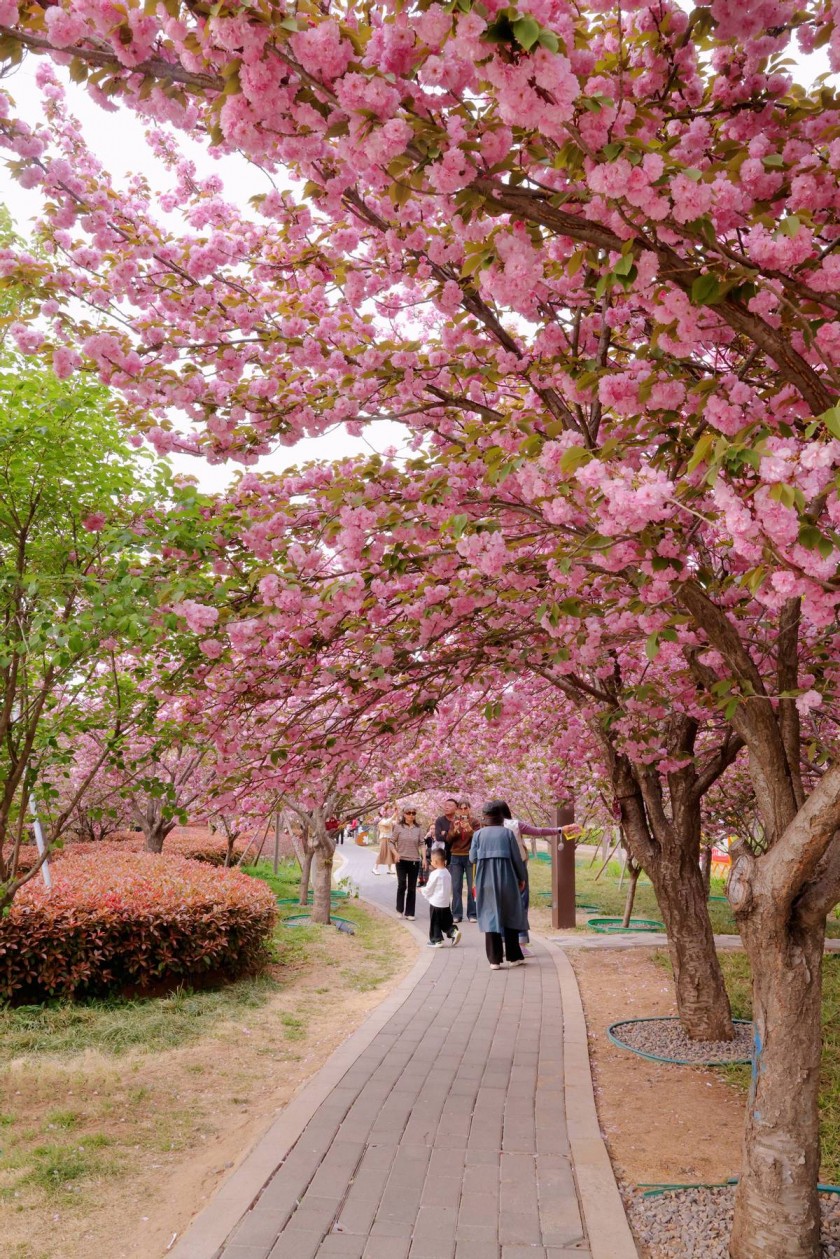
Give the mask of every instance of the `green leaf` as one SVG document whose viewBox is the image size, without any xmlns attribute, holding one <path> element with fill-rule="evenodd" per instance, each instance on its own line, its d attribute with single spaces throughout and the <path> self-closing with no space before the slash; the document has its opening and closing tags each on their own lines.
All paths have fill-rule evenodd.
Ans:
<svg viewBox="0 0 840 1259">
<path fill-rule="evenodd" d="M 512 22 L 512 30 L 517 43 L 529 53 L 539 39 L 541 32 L 540 24 L 532 17 L 526 16 Z"/>
<path fill-rule="evenodd" d="M 798 234 L 801 224 L 800 218 L 796 214 L 791 214 L 779 223 L 779 231 L 786 236 L 790 237 L 794 237 Z"/>
<path fill-rule="evenodd" d="M 591 461 L 592 455 L 585 447 L 576 445 L 565 451 L 560 461 L 560 468 L 562 472 L 567 473 L 573 472 L 578 468 Z"/>
<path fill-rule="evenodd" d="M 837 405 L 820 414 L 819 418 L 834 437 L 840 438 L 840 405 Z"/>
<path fill-rule="evenodd" d="M 811 550 L 820 550 L 822 542 L 829 542 L 829 553 L 831 549 L 831 544 L 815 526 L 807 523 L 801 523 L 799 529 L 798 541 L 801 545 Z"/>
<path fill-rule="evenodd" d="M 707 461 L 715 442 L 715 435 L 710 432 L 706 432 L 701 437 L 696 444 L 693 452 L 688 464 L 688 471 L 692 472 L 702 463 Z"/>
<path fill-rule="evenodd" d="M 649 661 L 655 660 L 659 653 L 659 632 L 654 632 L 647 636 L 645 647 L 645 655 Z"/>
<path fill-rule="evenodd" d="M 699 277 L 693 282 L 691 290 L 691 300 L 693 304 L 702 306 L 715 304 L 724 295 L 718 280 L 713 274 L 708 273 Z"/>
</svg>

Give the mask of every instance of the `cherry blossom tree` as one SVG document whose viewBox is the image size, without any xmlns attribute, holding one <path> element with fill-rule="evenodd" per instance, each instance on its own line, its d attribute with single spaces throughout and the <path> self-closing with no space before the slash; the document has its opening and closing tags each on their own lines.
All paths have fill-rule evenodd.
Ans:
<svg viewBox="0 0 840 1259">
<path fill-rule="evenodd" d="M 732 1035 L 731 1015 L 713 940 L 699 864 L 702 799 L 743 746 L 727 724 L 706 710 L 671 630 L 653 653 L 650 638 L 638 634 L 638 619 L 624 609 L 608 618 L 604 612 L 616 598 L 601 574 L 578 579 L 578 597 L 546 606 L 545 592 L 554 582 L 556 540 L 550 527 L 541 536 L 531 514 L 523 546 L 518 545 L 519 509 L 527 508 L 507 482 L 505 492 L 467 492 L 457 464 L 417 458 L 405 474 L 373 464 L 328 471 L 319 467 L 279 483 L 246 477 L 233 506 L 244 513 L 242 535 L 258 557 L 271 562 L 274 571 L 259 582 L 264 614 L 250 620 L 255 637 L 272 644 L 265 658 L 302 654 L 308 677 L 317 657 L 325 679 L 345 674 L 330 663 L 335 649 L 353 666 L 347 676 L 355 690 L 366 676 L 365 702 L 396 689 L 427 703 L 433 695 L 439 728 L 422 750 L 411 747 L 415 773 L 438 772 L 442 784 L 457 748 L 464 748 L 458 729 L 477 704 L 499 720 L 481 738 L 470 723 L 467 744 L 486 753 L 482 781 L 496 759 L 515 766 L 522 749 L 500 747 L 506 756 L 494 757 L 489 745 L 502 734 L 525 735 L 525 745 L 541 747 L 553 761 L 546 782 L 565 774 L 588 780 L 596 761 L 612 798 L 620 802 L 630 852 L 654 880 L 671 944 L 680 1013 L 688 1032 L 705 1040 Z M 475 755 L 466 758 L 469 775 L 478 777 Z"/>
<path fill-rule="evenodd" d="M 173 237 L 140 180 L 122 196 L 89 154 L 46 60 L 40 75 L 51 109 L 48 129 L 6 115 L 2 135 L 21 179 L 44 192 L 44 258 L 7 249 L 3 269 L 48 294 L 42 322 L 12 328 L 21 351 L 50 358 L 60 374 L 91 367 L 123 392 L 129 414 L 152 417 L 151 435 L 162 450 L 179 443 L 250 462 L 273 441 L 396 414 L 425 442 L 464 453 L 464 477 L 489 490 L 509 484 L 522 498 L 517 548 L 526 545 L 528 521 L 553 534 L 553 564 L 542 617 L 557 638 L 590 630 L 593 572 L 615 635 L 623 617 L 634 617 L 655 656 L 691 672 L 697 697 L 744 741 L 763 832 L 761 848 L 740 853 L 730 893 L 754 972 L 757 1059 L 732 1244 L 734 1259 L 777 1253 L 811 1259 L 819 1253 L 817 1101 L 820 971 L 825 914 L 840 894 L 840 772 L 833 729 L 803 746 L 801 722 L 836 708 L 838 382 L 837 215 L 840 150 L 830 89 L 794 84 L 784 54 L 825 45 L 831 66 L 840 65 L 835 8 L 822 2 L 728 5 L 720 0 L 689 15 L 670 3 L 576 9 L 562 0 L 528 0 L 519 8 L 495 3 L 298 4 L 295 13 L 231 5 L 125 5 L 119 21 L 104 0 L 49 5 L 3 0 L 4 56 L 48 52 L 105 103 L 115 94 L 156 126 L 151 141 L 174 176 L 167 203 L 182 205 L 188 229 Z M 217 182 L 199 179 L 163 127 L 170 122 L 299 181 L 294 192 L 269 192 L 252 218 L 231 208 Z M 495 581 L 515 539 L 445 506 L 469 564 Z M 370 597 L 362 578 L 339 583 L 338 620 Z M 656 814 L 656 790 L 633 773 L 635 798 Z M 451 685 L 452 659 L 435 664 L 429 655 L 425 677 Z M 195 426 L 186 440 L 166 425 L 171 407 Z M 426 617 L 413 651 L 435 645 L 434 617 Z M 389 588 L 400 594 L 399 555 L 390 557 Z M 269 606 L 300 590 L 263 594 Z M 634 796 L 620 803 L 630 831 Z"/>
</svg>

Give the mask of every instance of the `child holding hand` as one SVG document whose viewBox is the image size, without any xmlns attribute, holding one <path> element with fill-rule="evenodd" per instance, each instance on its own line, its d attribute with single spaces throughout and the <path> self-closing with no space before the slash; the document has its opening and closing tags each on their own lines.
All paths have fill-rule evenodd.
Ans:
<svg viewBox="0 0 840 1259">
<path fill-rule="evenodd" d="M 430 854 L 431 871 L 426 886 L 421 888 L 421 894 L 430 904 L 430 930 L 429 947 L 442 947 L 444 935 L 456 946 L 460 940 L 462 934 L 453 921 L 451 909 L 452 885 L 451 875 L 446 866 L 446 857 L 445 850 L 434 847 Z"/>
</svg>

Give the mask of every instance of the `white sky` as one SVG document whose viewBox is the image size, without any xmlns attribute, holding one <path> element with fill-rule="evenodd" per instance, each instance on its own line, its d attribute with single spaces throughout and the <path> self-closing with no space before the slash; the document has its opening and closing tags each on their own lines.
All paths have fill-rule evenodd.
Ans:
<svg viewBox="0 0 840 1259">
<path fill-rule="evenodd" d="M 69 106 L 82 123 L 87 142 L 117 183 L 129 173 L 142 173 L 153 187 L 160 187 L 160 167 L 144 140 L 144 124 L 125 107 L 111 114 L 93 103 L 82 85 L 73 84 L 64 74 Z M 280 447 L 260 461 L 256 469 L 278 471 L 315 459 L 331 460 L 394 448 L 407 452 L 407 428 L 395 422 L 379 421 L 367 426 L 364 437 L 353 437 L 341 426 L 319 438 L 305 439 L 290 447 Z M 191 140 L 186 133 L 178 131 L 179 147 L 195 162 L 199 175 L 220 174 L 225 184 L 225 196 L 252 215 L 249 198 L 272 187 L 266 175 L 243 158 L 228 156 L 214 158 L 206 147 Z M 40 196 L 37 190 L 23 190 L 0 163 L 0 198 L 6 204 L 22 235 L 27 236 L 40 209 Z M 4 79 L 3 86 L 11 92 L 24 119 L 35 122 L 40 115 L 40 94 L 34 82 L 38 59 L 29 54 L 19 69 Z M 184 455 L 172 455 L 170 461 L 175 470 L 195 476 L 204 490 L 215 491 L 223 490 L 242 467 L 238 464 L 209 465 L 205 460 Z M 796 78 L 805 85 L 828 69 L 826 52 L 822 50 L 810 56 L 796 56 Z"/>
</svg>

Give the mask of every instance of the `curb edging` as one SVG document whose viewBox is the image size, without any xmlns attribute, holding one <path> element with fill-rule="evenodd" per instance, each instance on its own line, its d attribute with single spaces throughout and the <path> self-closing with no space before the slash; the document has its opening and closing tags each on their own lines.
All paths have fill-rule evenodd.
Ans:
<svg viewBox="0 0 840 1259">
<path fill-rule="evenodd" d="M 560 986 L 563 1017 L 564 1093 L 571 1158 L 592 1259 L 640 1259 L 628 1221 L 597 1116 L 589 1055 L 587 1033 L 582 1001 L 575 973 L 565 953 L 543 940 L 553 958 Z"/>
</svg>

